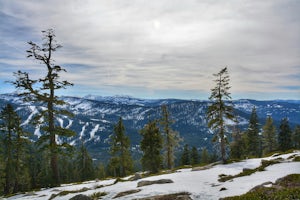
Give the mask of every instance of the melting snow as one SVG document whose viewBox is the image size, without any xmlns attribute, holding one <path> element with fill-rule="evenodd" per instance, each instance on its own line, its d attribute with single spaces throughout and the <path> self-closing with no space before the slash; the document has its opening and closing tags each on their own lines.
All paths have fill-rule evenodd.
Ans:
<svg viewBox="0 0 300 200">
<path fill-rule="evenodd" d="M 300 151 L 275 157 L 262 158 L 243 160 L 245 161 L 224 165 L 217 165 L 207 170 L 193 171 L 190 169 L 182 169 L 174 173 L 149 177 L 135 181 L 118 182 L 117 184 L 111 185 L 116 179 L 113 179 L 96 182 L 92 181 L 74 185 L 70 184 L 64 185 L 62 187 L 46 189 L 41 191 L 35 192 L 38 195 L 30 196 L 19 195 L 8 198 L 9 200 L 14 199 L 37 199 L 35 200 L 49 199 L 50 196 L 55 193 L 55 189 L 63 190 L 78 190 L 84 187 L 90 188 L 92 189 L 80 194 L 90 195 L 96 192 L 104 192 L 109 193 L 101 199 L 111 199 L 118 193 L 138 188 L 137 187 L 137 183 L 142 180 L 172 179 L 175 183 L 157 185 L 153 185 L 141 187 L 142 191 L 137 193 L 118 198 L 124 200 L 147 197 L 157 195 L 174 193 L 183 191 L 190 192 L 192 199 L 215 200 L 224 197 L 244 194 L 254 187 L 268 181 L 275 182 L 277 179 L 292 173 L 300 173 L 300 162 L 292 162 L 288 161 L 281 163 L 268 166 L 265 171 L 257 172 L 249 176 L 246 176 L 233 179 L 233 181 L 222 182 L 218 182 L 218 175 L 223 174 L 232 175 L 240 173 L 245 168 L 255 168 L 259 166 L 262 159 L 269 160 L 281 157 L 285 159 L 293 155 L 297 155 L 300 156 Z M 58 196 L 54 199 L 66 200 L 78 194 L 69 194 L 65 196 Z M 100 185 L 104 185 L 105 187 L 93 189 Z M 224 187 L 228 190 L 223 191 L 219 190 Z"/>
</svg>

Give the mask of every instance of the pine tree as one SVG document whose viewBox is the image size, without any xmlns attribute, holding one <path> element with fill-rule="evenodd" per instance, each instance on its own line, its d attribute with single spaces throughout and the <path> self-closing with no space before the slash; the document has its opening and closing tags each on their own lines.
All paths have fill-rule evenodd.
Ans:
<svg viewBox="0 0 300 200">
<path fill-rule="evenodd" d="M 300 149 L 300 125 L 297 125 L 295 128 L 294 132 L 293 133 L 292 139 L 293 143 L 293 147 L 296 149 Z"/>
<path fill-rule="evenodd" d="M 288 119 L 287 118 L 283 118 L 281 121 L 280 128 L 279 126 L 278 142 L 278 146 L 280 151 L 286 151 L 292 148 L 292 142 L 291 138 L 292 132 L 290 128 Z"/>
<path fill-rule="evenodd" d="M 259 157 L 261 153 L 260 152 L 260 143 L 259 138 L 260 140 L 259 133 L 259 126 L 258 117 L 256 112 L 256 108 L 254 107 L 252 110 L 251 116 L 250 116 L 248 128 L 246 132 L 247 136 L 247 145 L 246 143 L 247 149 L 247 155 L 250 156 L 254 156 Z"/>
<path fill-rule="evenodd" d="M 263 151 L 264 155 L 265 155 L 276 150 L 277 146 L 276 132 L 276 128 L 274 124 L 273 125 L 273 120 L 271 116 L 268 116 L 266 120 L 266 122 L 264 126 L 263 127 L 262 137 L 263 143 Z"/>
<path fill-rule="evenodd" d="M 195 165 L 199 163 L 199 156 L 197 148 L 193 146 L 191 151 L 190 162 L 191 160 L 191 165 Z"/>
<path fill-rule="evenodd" d="M 181 158 L 181 164 L 184 165 L 189 165 L 191 164 L 191 160 L 189 147 L 188 144 L 185 144 Z"/>
<path fill-rule="evenodd" d="M 79 176 L 79 180 L 82 181 L 84 181 L 89 180 L 94 178 L 94 170 L 93 161 L 88 152 L 82 141 L 81 144 L 81 145 L 77 152 L 77 158 L 75 159 L 77 164 L 77 172 Z"/>
<path fill-rule="evenodd" d="M 210 157 L 208 152 L 206 148 L 203 148 L 201 154 L 201 162 L 202 164 L 206 164 L 209 163 L 210 158 L 208 157 Z"/>
<path fill-rule="evenodd" d="M 0 118 L 2 123 L 0 125 L 0 129 L 3 133 L 1 138 L 3 143 L 4 149 L 4 157 L 6 162 L 5 169 L 5 181 L 4 194 L 10 194 L 11 192 L 16 193 L 20 191 L 21 182 L 28 185 L 29 180 L 26 177 L 26 180 L 24 179 L 27 171 L 24 164 L 25 160 L 24 157 L 26 152 L 25 147 L 26 143 L 30 141 L 26 138 L 28 133 L 25 133 L 21 127 L 21 119 L 10 104 L 7 104 L 3 109 L 0 114 Z"/>
<path fill-rule="evenodd" d="M 169 113 L 166 105 L 162 105 L 161 110 L 162 108 L 162 115 L 161 124 L 163 127 L 163 131 L 162 131 L 164 138 L 164 143 L 165 157 L 165 161 L 167 168 L 168 169 L 172 169 L 174 166 L 174 158 L 175 160 L 174 152 L 176 147 L 178 146 L 181 139 L 179 136 L 179 133 L 171 129 L 172 120 L 170 119 L 170 115 Z"/>
<path fill-rule="evenodd" d="M 148 170 L 152 173 L 156 173 L 161 169 L 162 161 L 161 151 L 163 142 L 161 134 L 157 125 L 157 122 L 153 120 L 154 121 L 151 121 L 147 124 L 145 126 L 141 131 L 142 138 L 140 147 L 143 152 L 142 161 L 142 165 L 144 170 Z"/>
<path fill-rule="evenodd" d="M 15 124 L 17 128 L 16 130 L 14 144 L 15 166 L 15 171 L 16 175 L 15 176 L 15 180 L 13 192 L 16 193 L 20 191 L 25 191 L 20 188 L 26 189 L 25 188 L 30 189 L 27 187 L 29 184 L 29 174 L 28 169 L 25 163 L 26 161 L 27 154 L 27 150 L 26 148 L 30 142 L 28 138 L 29 134 L 29 133 L 23 131 L 21 127 L 21 120 L 18 116 L 18 119 Z"/>
<path fill-rule="evenodd" d="M 216 86 L 211 90 L 211 95 L 208 99 L 213 102 L 208 106 L 207 114 L 208 122 L 208 127 L 212 129 L 217 131 L 217 135 L 213 139 L 214 142 L 219 141 L 220 143 L 221 155 L 223 163 L 226 163 L 226 142 L 227 144 L 225 133 L 225 129 L 226 125 L 225 121 L 226 119 L 230 120 L 234 119 L 232 102 L 230 101 L 231 97 L 229 91 L 230 88 L 229 83 L 229 77 L 227 67 L 224 67 L 218 74 L 214 74 Z"/>
<path fill-rule="evenodd" d="M 115 176 L 118 176 L 123 177 L 127 175 L 133 171 L 133 161 L 130 152 L 130 141 L 128 136 L 126 136 L 125 131 L 125 127 L 124 127 L 122 118 L 120 118 L 118 122 L 115 126 L 114 129 L 114 133 L 111 137 L 111 145 L 110 149 L 111 159 L 111 165 L 113 168 L 115 172 Z"/>
<path fill-rule="evenodd" d="M 99 164 L 96 169 L 97 170 L 96 173 L 96 177 L 99 179 L 104 179 L 106 176 L 106 172 L 105 167 L 103 163 L 99 163 Z"/>
<path fill-rule="evenodd" d="M 65 104 L 65 102 L 59 99 L 55 94 L 57 90 L 73 85 L 67 81 L 60 81 L 59 78 L 60 78 L 59 73 L 67 71 L 60 66 L 54 64 L 53 53 L 58 50 L 62 46 L 56 43 L 54 31 L 50 29 L 46 31 L 42 31 L 44 43 L 40 46 L 30 40 L 29 45 L 32 47 L 27 51 L 28 57 L 32 57 L 46 67 L 47 72 L 45 76 L 36 80 L 31 79 L 27 72 L 18 71 L 15 75 L 18 79 L 13 83 L 17 89 L 24 90 L 19 94 L 24 97 L 24 101 L 29 101 L 40 102 L 46 104 L 47 109 L 43 111 L 35 118 L 37 123 L 41 123 L 41 119 L 45 119 L 41 129 L 44 133 L 39 139 L 39 143 L 50 149 L 50 164 L 52 173 L 52 177 L 50 181 L 52 186 L 59 185 L 58 154 L 60 146 L 68 147 L 68 143 L 59 144 L 55 141 L 57 136 L 64 137 L 70 137 L 76 134 L 72 131 L 68 130 L 58 126 L 55 122 L 55 118 L 60 115 L 67 115 L 71 116 L 71 114 L 65 110 L 60 109 L 56 106 L 61 106 Z"/>
<path fill-rule="evenodd" d="M 12 192 L 12 188 L 14 184 L 13 181 L 15 177 L 14 162 L 13 150 L 14 148 L 13 143 L 14 137 L 18 128 L 16 125 L 19 120 L 19 118 L 10 104 L 7 104 L 3 109 L 0 114 L 0 118 L 2 123 L 0 125 L 0 130 L 3 132 L 2 139 L 3 144 L 4 148 L 4 159 L 6 164 L 5 167 L 5 176 L 4 191 L 3 191 L 5 195 L 9 194 Z"/>
<path fill-rule="evenodd" d="M 241 134 L 239 129 L 237 127 L 233 133 L 232 132 L 232 137 L 233 141 L 230 144 L 230 150 L 231 158 L 235 159 L 239 159 L 243 158 L 244 154 L 244 148 L 245 146 L 244 141 Z"/>
</svg>

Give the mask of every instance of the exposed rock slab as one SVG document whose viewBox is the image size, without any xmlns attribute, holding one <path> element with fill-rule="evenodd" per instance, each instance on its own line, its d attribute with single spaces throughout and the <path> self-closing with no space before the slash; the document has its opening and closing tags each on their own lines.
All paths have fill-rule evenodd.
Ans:
<svg viewBox="0 0 300 200">
<path fill-rule="evenodd" d="M 155 184 L 161 184 L 172 183 L 174 182 L 170 179 L 159 179 L 161 180 L 147 181 L 148 180 L 138 182 L 137 187 L 139 187 Z"/>
</svg>

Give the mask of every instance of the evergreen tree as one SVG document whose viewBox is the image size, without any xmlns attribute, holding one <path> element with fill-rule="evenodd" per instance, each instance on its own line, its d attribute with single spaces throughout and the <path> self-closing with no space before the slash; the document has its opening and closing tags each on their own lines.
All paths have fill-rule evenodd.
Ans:
<svg viewBox="0 0 300 200">
<path fill-rule="evenodd" d="M 209 163 L 210 158 L 208 157 L 210 157 L 208 152 L 206 148 L 203 148 L 201 154 L 201 162 L 202 164 L 206 164 Z"/>
<path fill-rule="evenodd" d="M 103 163 L 99 163 L 99 164 L 96 169 L 96 177 L 100 179 L 104 179 L 106 176 L 106 172 L 105 167 Z"/>
<path fill-rule="evenodd" d="M 191 151 L 191 155 L 190 158 L 191 156 L 190 160 L 192 165 L 195 165 L 199 163 L 199 156 L 197 148 L 193 146 Z"/>
<path fill-rule="evenodd" d="M 293 133 L 292 139 L 293 143 L 293 147 L 297 149 L 300 149 L 300 125 L 297 125 L 295 128 L 294 132 Z"/>
<path fill-rule="evenodd" d="M 178 132 L 175 131 L 171 129 L 171 124 L 173 123 L 170 118 L 170 114 L 169 113 L 166 105 L 162 105 L 161 110 L 162 108 L 162 115 L 161 124 L 163 127 L 164 143 L 165 157 L 165 161 L 167 168 L 168 169 L 172 169 L 174 166 L 174 158 L 175 160 L 174 152 L 176 147 L 178 146 L 179 142 L 181 139 L 179 136 Z"/>
<path fill-rule="evenodd" d="M 77 153 L 76 164 L 77 162 L 77 172 L 79 176 L 79 180 L 82 181 L 84 181 L 89 180 L 94 178 L 94 170 L 93 161 L 88 152 L 86 148 L 83 143 L 82 141 L 81 144 L 81 145 Z"/>
<path fill-rule="evenodd" d="M 274 124 L 273 125 L 273 120 L 271 116 L 268 116 L 265 124 L 263 127 L 262 137 L 263 145 L 263 151 L 264 155 L 265 155 L 276 150 L 277 146 L 276 133 L 276 128 Z"/>
<path fill-rule="evenodd" d="M 280 128 L 279 126 L 278 142 L 278 146 L 280 151 L 286 151 L 292 148 L 292 142 L 291 138 L 292 132 L 290 128 L 288 119 L 287 118 L 283 118 L 281 121 Z"/>
<path fill-rule="evenodd" d="M 14 149 L 15 163 L 14 161 L 16 175 L 15 176 L 15 180 L 13 192 L 16 193 L 20 191 L 24 191 L 28 189 L 29 189 L 29 181 L 30 183 L 28 169 L 26 163 L 25 165 L 28 153 L 27 155 L 27 147 L 30 141 L 28 140 L 29 133 L 23 131 L 21 127 L 21 120 L 18 116 L 18 119 L 15 124 L 17 128 L 16 130 L 14 144 Z"/>
<path fill-rule="evenodd" d="M 184 165 L 190 165 L 191 163 L 190 152 L 188 144 L 185 144 L 181 158 L 181 164 Z"/>
<path fill-rule="evenodd" d="M 260 143 L 259 138 L 260 140 L 259 133 L 259 126 L 258 117 L 256 112 L 256 108 L 254 107 L 252 110 L 251 116 L 250 116 L 248 128 L 246 132 L 247 136 L 247 145 L 246 143 L 247 149 L 247 155 L 250 156 L 254 156 L 258 157 L 261 156 L 260 149 Z"/>
<path fill-rule="evenodd" d="M 148 170 L 152 173 L 156 173 L 161 169 L 162 161 L 161 151 L 163 142 L 161 134 L 157 125 L 156 121 L 150 121 L 141 131 L 142 138 L 140 147 L 143 152 L 142 160 L 142 165 L 144 170 Z"/>
<path fill-rule="evenodd" d="M 1 123 L 0 125 L 0 129 L 3 133 L 2 137 L 2 141 L 4 149 L 4 159 L 6 164 L 5 167 L 5 173 L 4 194 L 6 195 L 11 193 L 14 184 L 13 181 L 15 177 L 14 162 L 13 152 L 14 148 L 13 143 L 14 137 L 18 128 L 16 125 L 18 123 L 19 119 L 18 115 L 15 112 L 13 108 L 10 104 L 7 104 L 3 109 L 0 114 Z"/>
<path fill-rule="evenodd" d="M 244 148 L 245 146 L 244 141 L 241 134 L 239 129 L 237 127 L 236 130 L 233 132 L 232 137 L 233 141 L 230 144 L 230 150 L 231 158 L 235 159 L 239 159 L 243 158 L 244 154 Z"/>
<path fill-rule="evenodd" d="M 208 99 L 213 102 L 208 106 L 207 114 L 208 122 L 208 127 L 213 129 L 217 131 L 217 135 L 213 139 L 214 142 L 219 141 L 220 143 L 221 155 L 223 163 L 226 163 L 226 142 L 227 144 L 225 133 L 225 128 L 226 124 L 225 121 L 226 119 L 230 120 L 234 119 L 232 102 L 230 101 L 231 97 L 229 91 L 230 88 L 229 83 L 229 77 L 227 67 L 224 67 L 218 74 L 214 74 L 216 86 L 211 90 L 211 95 Z"/>
<path fill-rule="evenodd" d="M 115 176 L 118 176 L 123 177 L 127 175 L 133 171 L 133 161 L 130 152 L 130 141 L 128 136 L 126 136 L 125 132 L 125 128 L 123 124 L 122 118 L 120 118 L 118 123 L 115 125 L 114 129 L 114 133 L 111 137 L 111 145 L 110 149 L 111 159 L 110 163 L 113 168 L 115 172 Z"/>
<path fill-rule="evenodd" d="M 27 137 L 26 139 L 27 134 L 22 130 L 21 125 L 21 119 L 10 104 L 7 104 L 3 109 L 0 114 L 1 123 L 0 125 L 0 129 L 3 133 L 2 137 L 1 137 L 4 148 L 4 157 L 6 165 L 5 166 L 5 179 L 4 194 L 10 194 L 11 192 L 15 193 L 20 191 L 20 185 L 28 185 L 29 180 L 27 175 L 25 181 L 25 177 L 27 170 L 24 164 L 25 160 L 24 156 L 26 151 L 25 146 L 28 141 Z"/>
<path fill-rule="evenodd" d="M 44 35 L 43 39 L 45 42 L 40 46 L 33 42 L 28 42 L 31 47 L 27 52 L 29 57 L 32 57 L 36 60 L 45 65 L 47 72 L 45 76 L 36 80 L 31 79 L 27 72 L 18 71 L 15 75 L 18 79 L 13 83 L 17 89 L 24 90 L 19 95 L 24 96 L 24 100 L 29 101 L 40 102 L 46 104 L 47 109 L 40 112 L 40 114 L 35 118 L 37 123 L 43 121 L 39 119 L 45 119 L 41 129 L 44 133 L 39 139 L 39 143 L 50 149 L 50 163 L 52 174 L 50 181 L 52 186 L 59 185 L 58 154 L 60 146 L 68 147 L 68 143 L 58 144 L 56 140 L 56 136 L 65 137 L 70 137 L 76 134 L 72 131 L 68 130 L 58 126 L 55 122 L 55 118 L 61 115 L 72 115 L 65 110 L 60 109 L 56 106 L 61 106 L 65 104 L 65 102 L 59 99 L 55 94 L 57 90 L 73 85 L 67 81 L 60 81 L 59 73 L 67 71 L 60 66 L 54 64 L 53 53 L 62 46 L 56 43 L 54 31 L 50 29 L 46 31 L 41 31 Z"/>
</svg>

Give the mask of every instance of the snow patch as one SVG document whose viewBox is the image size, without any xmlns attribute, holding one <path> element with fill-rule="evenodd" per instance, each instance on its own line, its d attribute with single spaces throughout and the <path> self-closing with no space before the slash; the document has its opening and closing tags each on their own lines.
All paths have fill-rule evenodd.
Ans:
<svg viewBox="0 0 300 200">
<path fill-rule="evenodd" d="M 98 130 L 99 128 L 99 124 L 97 124 L 92 130 L 90 133 L 90 138 L 93 139 L 94 138 L 95 134 Z"/>
</svg>

